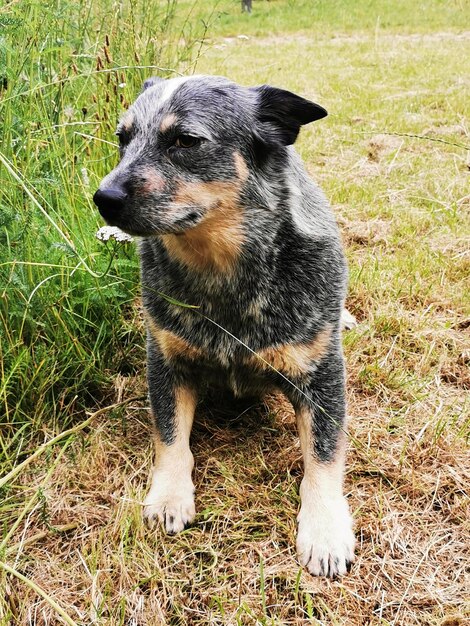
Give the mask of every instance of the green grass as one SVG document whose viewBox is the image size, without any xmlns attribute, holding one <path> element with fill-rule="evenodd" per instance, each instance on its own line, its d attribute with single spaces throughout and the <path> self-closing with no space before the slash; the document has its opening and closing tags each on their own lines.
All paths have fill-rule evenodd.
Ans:
<svg viewBox="0 0 470 626">
<path fill-rule="evenodd" d="M 146 531 L 140 518 L 151 452 L 148 415 L 139 401 L 96 419 L 93 426 L 50 447 L 2 488 L 0 559 L 39 585 L 78 624 L 142 624 L 433 624 L 463 624 L 464 600 L 466 473 L 465 456 L 469 430 L 468 320 L 469 316 L 469 88 L 462 61 L 470 56 L 470 37 L 463 30 L 470 14 L 469 2 L 350 0 L 315 1 L 255 0 L 252 16 L 240 14 L 238 2 L 123 2 L 12 2 L 0 8 L 0 232 L 0 474 L 5 474 L 30 456 L 40 444 L 84 419 L 86 413 L 122 397 L 145 394 L 143 333 L 138 306 L 138 270 L 134 247 L 100 243 L 93 236 L 101 221 L 90 199 L 100 180 L 116 161 L 114 123 L 149 75 L 200 72 L 226 75 L 245 84 L 271 83 L 291 89 L 326 106 L 330 117 L 302 130 L 297 148 L 331 201 L 341 227 L 350 264 L 349 307 L 362 324 L 344 336 L 348 365 L 352 444 L 347 482 L 359 536 L 358 562 L 349 578 L 338 582 L 316 581 L 297 568 L 294 548 L 300 462 L 291 412 L 278 398 L 270 401 L 269 411 L 221 426 L 203 409 L 194 434 L 198 516 L 195 526 L 174 539 Z M 16 575 L 0 573 L 0 625 L 54 623 L 56 612 Z"/>
<path fill-rule="evenodd" d="M 240 34 L 261 36 L 272 35 L 286 35 L 290 33 L 302 33 L 316 36 L 323 35 L 331 36 L 337 33 L 372 33 L 377 29 L 384 29 L 392 33 L 426 33 L 432 30 L 464 30 L 470 14 L 469 0 L 422 0 L 412 3 L 402 0 L 362 0 L 354 3 L 349 0 L 254 0 L 252 15 L 239 13 L 240 2 L 236 0 L 204 1 L 196 5 L 190 0 L 182 0 L 180 4 L 182 16 L 190 9 L 195 17 L 201 11 L 207 21 L 207 10 L 210 6 L 214 11 L 209 35 L 230 37 Z"/>
<path fill-rule="evenodd" d="M 174 27 L 175 2 L 161 3 L 147 9 L 148 21 L 140 21 L 144 3 L 134 2 L 118 11 L 111 2 L 60 2 L 12 3 L 0 11 L 0 74 L 4 87 L 0 102 L 2 133 L 0 139 L 0 228 L 2 297 L 0 301 L 0 331 L 2 384 L 0 388 L 0 414 L 5 415 L 2 465 L 5 470 L 22 448 L 16 448 L 21 431 L 21 446 L 27 448 L 31 424 L 36 429 L 43 419 L 52 427 L 56 417 L 62 424 L 106 395 L 107 368 L 129 374 L 136 359 L 142 361 L 141 338 L 135 324 L 134 301 L 138 293 L 138 269 L 133 247 L 99 243 L 93 235 L 102 222 L 90 198 L 103 176 L 117 162 L 114 131 L 117 119 L 151 72 L 173 75 L 173 70 L 184 69 L 192 59 L 195 32 L 182 47 L 179 42 L 184 24 Z"/>
</svg>

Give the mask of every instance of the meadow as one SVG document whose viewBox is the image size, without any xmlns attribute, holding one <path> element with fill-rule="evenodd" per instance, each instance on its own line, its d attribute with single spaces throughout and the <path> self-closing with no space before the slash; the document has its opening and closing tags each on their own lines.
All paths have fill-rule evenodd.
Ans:
<svg viewBox="0 0 470 626">
<path fill-rule="evenodd" d="M 252 15 L 241 14 L 239 2 L 68 0 L 9 1 L 0 8 L 0 476 L 0 625 L 85 624 L 110 625 L 297 624 L 371 626 L 459 626 L 470 622 L 466 569 L 469 557 L 470 291 L 470 82 L 466 61 L 470 57 L 469 0 L 393 0 L 254 0 Z M 146 528 L 140 516 L 152 458 L 150 419 L 146 400 L 144 331 L 139 301 L 138 266 L 134 244 L 98 241 L 94 234 L 102 224 L 91 198 L 102 177 L 118 161 L 114 125 L 150 74 L 166 77 L 194 72 L 225 75 L 246 85 L 268 83 L 290 89 L 325 106 L 330 116 L 303 130 L 296 147 L 330 200 L 341 229 L 351 274 L 347 305 L 360 324 L 343 335 L 347 361 L 350 432 L 346 489 L 357 526 L 357 559 L 349 576 L 333 581 L 315 579 L 299 568 L 294 550 L 301 458 L 292 409 L 278 396 L 235 420 L 211 407 L 200 407 L 193 438 L 198 515 L 193 526 L 174 538 Z"/>
</svg>

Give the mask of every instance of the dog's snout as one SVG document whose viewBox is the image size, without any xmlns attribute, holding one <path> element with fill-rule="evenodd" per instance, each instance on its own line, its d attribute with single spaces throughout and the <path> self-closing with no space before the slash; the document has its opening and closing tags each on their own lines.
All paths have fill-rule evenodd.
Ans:
<svg viewBox="0 0 470 626">
<path fill-rule="evenodd" d="M 112 187 L 108 188 L 101 188 L 96 191 L 93 197 L 93 201 L 97 206 L 102 216 L 106 218 L 111 218 L 121 211 L 124 205 L 128 195 L 124 189 L 120 187 Z"/>
</svg>

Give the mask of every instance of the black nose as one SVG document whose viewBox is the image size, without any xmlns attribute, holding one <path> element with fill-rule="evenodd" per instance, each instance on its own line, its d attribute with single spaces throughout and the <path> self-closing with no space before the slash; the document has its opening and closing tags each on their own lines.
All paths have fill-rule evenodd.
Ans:
<svg viewBox="0 0 470 626">
<path fill-rule="evenodd" d="M 103 217 L 107 218 L 111 218 L 121 211 L 125 204 L 125 202 L 128 196 L 124 189 L 117 187 L 112 187 L 110 188 L 98 189 L 93 196 L 93 200 Z"/>
</svg>

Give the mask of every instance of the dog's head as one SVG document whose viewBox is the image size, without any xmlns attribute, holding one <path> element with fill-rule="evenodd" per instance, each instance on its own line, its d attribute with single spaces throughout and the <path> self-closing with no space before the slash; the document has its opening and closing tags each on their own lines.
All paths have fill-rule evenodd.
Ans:
<svg viewBox="0 0 470 626">
<path fill-rule="evenodd" d="M 324 117 L 327 113 L 323 108 L 290 92 L 268 86 L 244 88 L 224 78 L 207 76 L 193 76 L 166 80 L 153 77 L 145 82 L 143 91 L 121 120 L 116 133 L 119 139 L 121 159 L 117 167 L 104 178 L 93 200 L 108 223 L 134 235 L 147 236 L 168 233 L 182 233 L 203 221 L 212 210 L 236 203 L 253 169 L 262 167 L 271 154 L 277 153 L 295 141 L 302 125 Z"/>
</svg>

